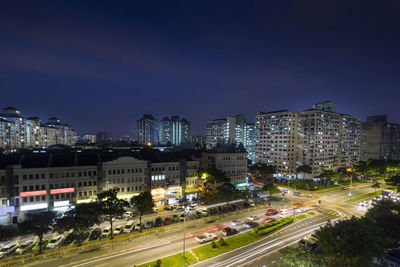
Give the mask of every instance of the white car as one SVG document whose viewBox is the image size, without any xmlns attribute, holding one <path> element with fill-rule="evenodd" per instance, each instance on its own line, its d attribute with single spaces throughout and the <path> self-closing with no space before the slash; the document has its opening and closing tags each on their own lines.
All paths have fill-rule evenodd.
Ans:
<svg viewBox="0 0 400 267">
<path fill-rule="evenodd" d="M 217 236 L 215 234 L 211 233 L 206 233 L 202 235 L 200 235 L 195 237 L 196 241 L 201 244 L 201 243 L 205 243 L 217 239 Z"/>
<path fill-rule="evenodd" d="M 107 227 L 103 229 L 101 236 L 103 238 L 109 237 L 111 233 L 111 228 L 112 227 L 108 226 Z"/>
<path fill-rule="evenodd" d="M 0 253 L 0 258 L 3 258 L 12 254 L 15 252 L 18 246 L 18 244 L 13 242 L 14 243 L 10 243 L 1 248 Z"/>
<path fill-rule="evenodd" d="M 21 255 L 25 253 L 30 251 L 35 245 L 36 244 L 32 241 L 34 240 L 28 240 L 24 242 L 20 245 L 18 247 L 16 250 L 16 254 Z"/>
<path fill-rule="evenodd" d="M 128 220 L 132 218 L 133 216 L 133 212 L 129 211 L 125 212 L 122 216 L 124 219 Z"/>
<path fill-rule="evenodd" d="M 49 243 L 47 244 L 46 248 L 51 249 L 58 247 L 64 239 L 65 237 L 63 235 L 59 235 L 51 239 Z"/>
<path fill-rule="evenodd" d="M 113 235 L 117 235 L 121 234 L 122 230 L 123 232 L 124 226 L 125 225 L 119 225 L 114 229 L 113 234 Z"/>
<path fill-rule="evenodd" d="M 260 217 L 255 215 L 252 215 L 248 217 L 249 222 L 250 221 L 254 221 L 260 219 Z"/>
</svg>

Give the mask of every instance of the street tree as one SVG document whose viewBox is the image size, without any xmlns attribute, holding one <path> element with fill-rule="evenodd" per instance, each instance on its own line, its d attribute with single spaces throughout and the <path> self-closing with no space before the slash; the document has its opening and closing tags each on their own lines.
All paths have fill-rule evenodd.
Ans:
<svg viewBox="0 0 400 267">
<path fill-rule="evenodd" d="M 258 163 L 251 167 L 250 170 L 251 171 L 259 175 L 264 176 L 270 175 L 275 173 L 276 171 L 275 167 L 274 166 L 261 163 Z"/>
<path fill-rule="evenodd" d="M 375 189 L 375 194 L 376 196 L 377 189 L 381 188 L 380 187 L 380 182 L 378 180 L 374 180 L 373 184 L 370 186 Z"/>
<path fill-rule="evenodd" d="M 302 165 L 296 168 L 296 180 L 297 178 L 297 173 L 303 173 L 303 174 L 307 173 L 311 174 L 312 172 L 312 167 L 308 165 Z"/>
<path fill-rule="evenodd" d="M 400 192 L 400 175 L 396 175 L 391 177 L 387 179 L 386 178 L 386 182 L 388 185 L 396 187 L 398 192 Z"/>
<path fill-rule="evenodd" d="M 217 187 L 217 196 L 223 201 L 229 201 L 238 198 L 238 197 L 240 193 L 238 189 L 232 184 L 231 183 L 225 182 Z"/>
<path fill-rule="evenodd" d="M 201 196 L 202 194 L 206 203 L 207 201 L 207 196 L 209 195 L 215 198 L 215 194 L 217 193 L 217 186 L 222 184 L 225 183 L 230 182 L 230 181 L 229 177 L 228 179 L 225 173 L 213 167 L 211 168 L 205 169 L 201 169 L 200 168 L 199 173 L 201 180 L 200 179 L 200 184 Z"/>
<path fill-rule="evenodd" d="M 268 192 L 270 197 L 269 198 L 269 205 L 271 204 L 271 200 L 272 194 L 280 193 L 281 192 L 275 184 L 272 183 L 268 183 L 263 186 L 262 190 Z"/>
<path fill-rule="evenodd" d="M 113 219 L 117 216 L 121 215 L 125 212 L 125 208 L 129 206 L 129 203 L 126 201 L 117 197 L 117 191 L 114 189 L 109 189 L 111 190 L 100 192 L 102 193 L 97 194 L 97 196 L 99 203 L 99 209 L 101 213 L 101 214 L 109 216 L 111 231 L 111 238 L 113 238 Z"/>
<path fill-rule="evenodd" d="M 100 223 L 101 207 L 98 202 L 88 203 L 76 204 L 74 208 L 67 211 L 63 217 L 56 220 L 56 228 L 57 232 L 61 233 L 67 231 L 71 229 L 76 233 L 77 237 L 81 237 L 85 235 L 85 233 L 89 231 L 90 228 L 96 224 L 99 225 Z"/>
<path fill-rule="evenodd" d="M 329 223 L 315 233 L 316 240 L 316 244 L 323 258 L 334 266 L 367 266 L 372 262 L 372 258 L 383 255 L 384 249 L 384 242 L 382 230 L 380 227 L 376 227 L 372 220 L 365 218 L 358 219 L 354 217 L 350 219 L 338 222 L 334 225 Z"/>
<path fill-rule="evenodd" d="M 143 191 L 145 192 L 142 192 L 138 195 L 133 197 L 130 202 L 133 207 L 136 208 L 139 213 L 140 232 L 142 232 L 142 216 L 147 213 L 151 212 L 154 205 L 153 199 L 151 193 L 147 191 Z"/>
<path fill-rule="evenodd" d="M 50 231 L 53 224 L 53 219 L 55 218 L 55 214 L 52 212 L 40 212 L 42 213 L 33 214 L 31 215 L 29 220 L 24 221 L 18 224 L 19 232 L 22 234 L 33 234 L 37 236 L 38 236 L 39 240 L 38 244 L 39 246 L 39 253 L 40 255 L 42 251 L 42 247 L 43 235 Z"/>
<path fill-rule="evenodd" d="M 383 229 L 384 235 L 383 235 L 386 241 L 386 247 L 396 247 L 399 239 L 400 241 L 400 227 L 399 229 L 400 221 L 400 204 L 391 200 L 385 200 L 385 199 L 378 202 L 371 208 L 366 212 L 365 216 L 374 222 L 379 228 Z"/>
</svg>

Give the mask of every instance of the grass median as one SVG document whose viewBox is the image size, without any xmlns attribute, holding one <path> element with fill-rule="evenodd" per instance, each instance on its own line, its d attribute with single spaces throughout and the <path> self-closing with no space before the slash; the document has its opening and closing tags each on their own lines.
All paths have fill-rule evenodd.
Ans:
<svg viewBox="0 0 400 267">
<path fill-rule="evenodd" d="M 251 231 L 229 237 L 225 239 L 225 245 L 221 245 L 220 241 L 215 242 L 215 246 L 213 249 L 211 244 L 206 244 L 190 250 L 186 252 L 186 260 L 183 260 L 182 253 L 177 254 L 164 258 L 160 258 L 161 262 L 164 267 L 186 266 L 197 262 L 197 258 L 199 262 L 201 261 L 215 256 L 235 249 L 246 245 L 259 240 L 271 232 L 287 224 L 291 223 L 294 219 L 291 217 L 287 217 L 269 224 L 260 225 L 256 227 Z M 136 266 L 139 267 L 149 267 L 157 266 L 157 259 L 155 261 Z"/>
<path fill-rule="evenodd" d="M 353 198 L 349 200 L 346 201 L 348 202 L 354 202 L 370 197 L 377 195 L 380 195 L 382 191 L 383 190 L 378 190 L 375 192 L 373 192 L 361 195 Z"/>
</svg>

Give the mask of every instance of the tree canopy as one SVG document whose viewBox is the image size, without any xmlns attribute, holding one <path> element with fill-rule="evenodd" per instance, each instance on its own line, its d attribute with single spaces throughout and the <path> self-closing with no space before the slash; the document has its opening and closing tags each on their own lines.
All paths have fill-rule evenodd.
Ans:
<svg viewBox="0 0 400 267">
<path fill-rule="evenodd" d="M 111 239 L 113 236 L 113 219 L 117 216 L 121 215 L 125 212 L 125 208 L 129 206 L 129 203 L 126 201 L 117 197 L 117 191 L 114 189 L 109 189 L 111 190 L 101 192 L 101 193 L 97 194 L 99 205 L 100 210 L 102 215 L 108 215 L 110 220 L 111 234 Z"/>
<path fill-rule="evenodd" d="M 149 213 L 151 212 L 153 207 L 154 207 L 154 204 L 151 193 L 147 191 L 143 191 L 145 192 L 142 192 L 138 195 L 133 197 L 130 202 L 133 207 L 136 208 L 139 213 L 140 231 L 141 232 L 142 231 L 141 222 L 143 213 L 144 214 Z"/>
<path fill-rule="evenodd" d="M 296 172 L 303 173 L 312 173 L 312 167 L 308 165 L 302 165 L 296 168 Z"/>
<path fill-rule="evenodd" d="M 30 215 L 30 219 L 19 223 L 18 227 L 21 234 L 33 234 L 38 236 L 39 238 L 39 253 L 41 253 L 41 249 L 43 237 L 44 233 L 45 235 L 50 229 L 51 231 L 51 227 L 53 224 L 53 219 L 55 218 L 55 214 L 52 212 L 43 212 L 39 213 Z"/>
<path fill-rule="evenodd" d="M 56 230 L 61 233 L 68 230 L 73 229 L 78 236 L 82 235 L 89 230 L 92 226 L 96 224 L 100 224 L 99 216 L 101 215 L 101 208 L 98 202 L 93 202 L 91 203 L 84 203 L 75 205 L 75 208 L 67 211 L 64 216 L 56 221 Z"/>
</svg>

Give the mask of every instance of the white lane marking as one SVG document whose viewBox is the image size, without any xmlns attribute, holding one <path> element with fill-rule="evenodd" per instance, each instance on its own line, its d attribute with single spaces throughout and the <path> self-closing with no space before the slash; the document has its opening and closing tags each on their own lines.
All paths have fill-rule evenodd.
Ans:
<svg viewBox="0 0 400 267">
<path fill-rule="evenodd" d="M 94 263 L 109 259 L 125 255 L 137 252 L 148 249 L 161 246 L 172 243 L 170 242 L 163 242 L 165 243 L 160 243 L 152 246 L 148 246 L 137 250 L 124 252 L 122 253 L 101 258 L 97 257 L 92 257 L 97 260 L 91 260 L 93 261 L 86 262 L 76 265 L 76 263 L 71 263 L 64 265 L 59 266 L 62 267 L 70 265 L 77 267 L 81 266 L 85 266 Z M 97 258 L 99 259 L 96 259 Z"/>
<path fill-rule="evenodd" d="M 286 241 L 288 240 L 283 240 L 277 243 L 264 248 L 262 248 L 257 251 L 253 252 L 249 254 L 252 250 L 257 249 L 265 245 L 280 239 L 285 239 L 283 238 L 290 239 L 299 236 L 303 236 L 308 233 L 311 232 L 315 231 L 317 229 L 322 225 L 326 224 L 326 222 L 323 222 L 316 225 L 311 226 L 301 230 L 302 231 L 293 232 L 290 236 L 281 237 L 262 244 L 254 248 L 241 253 L 224 261 L 220 262 L 217 264 L 211 266 L 224 266 L 226 267 L 234 265 L 248 258 L 263 252 L 268 249 L 269 249 Z M 306 230 L 307 228 L 307 231 L 303 231 Z M 254 261 L 254 259 L 251 260 Z M 225 264 L 230 264 L 228 265 Z"/>
</svg>

